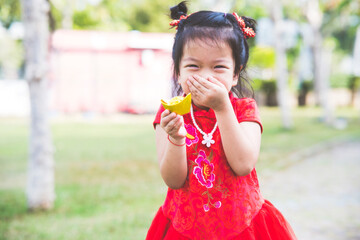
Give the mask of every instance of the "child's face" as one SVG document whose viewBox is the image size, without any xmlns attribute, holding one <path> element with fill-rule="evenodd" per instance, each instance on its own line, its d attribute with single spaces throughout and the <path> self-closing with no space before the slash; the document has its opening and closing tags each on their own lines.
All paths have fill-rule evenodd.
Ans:
<svg viewBox="0 0 360 240">
<path fill-rule="evenodd" d="M 183 57 L 180 62 L 180 72 L 178 80 L 184 92 L 188 95 L 189 90 L 186 82 L 190 76 L 197 75 L 206 79 L 211 76 L 215 78 L 225 86 L 228 92 L 230 91 L 232 87 L 236 85 L 239 77 L 234 75 L 234 60 L 232 54 L 232 49 L 224 42 L 219 44 L 213 43 L 209 40 L 210 44 L 200 40 L 195 40 L 187 43 L 184 47 Z"/>
</svg>

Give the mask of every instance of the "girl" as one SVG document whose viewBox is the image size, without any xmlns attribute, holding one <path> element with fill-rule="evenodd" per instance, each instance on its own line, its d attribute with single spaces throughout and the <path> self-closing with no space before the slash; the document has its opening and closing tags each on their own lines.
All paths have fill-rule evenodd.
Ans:
<svg viewBox="0 0 360 240">
<path fill-rule="evenodd" d="M 296 239 L 292 229 L 278 210 L 268 201 L 261 196 L 255 168 L 259 153 L 262 128 L 256 103 L 252 98 L 246 98 L 249 92 L 242 77 L 249 57 L 247 38 L 255 36 L 254 27 L 255 21 L 249 18 L 241 17 L 234 13 L 230 14 L 208 11 L 202 11 L 187 15 L 186 2 L 182 2 L 171 9 L 172 26 L 176 26 L 177 30 L 173 47 L 174 79 L 180 87 L 178 93 L 192 94 L 192 105 L 190 113 L 180 116 L 161 107 L 155 117 L 156 140 L 161 176 L 169 188 L 164 204 L 158 211 L 145 239 L 165 239 L 169 240 L 184 239 L 209 239 L 213 240 L 234 239 L 274 239 L 279 240 Z M 188 139 L 186 132 L 193 136 Z"/>
</svg>

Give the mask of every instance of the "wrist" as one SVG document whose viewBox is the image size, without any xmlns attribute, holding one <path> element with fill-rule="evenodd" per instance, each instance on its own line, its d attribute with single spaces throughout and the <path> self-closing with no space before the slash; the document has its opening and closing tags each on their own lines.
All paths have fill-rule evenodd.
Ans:
<svg viewBox="0 0 360 240">
<path fill-rule="evenodd" d="M 171 137 L 173 136 L 168 135 L 168 141 L 172 144 L 176 146 L 184 146 L 186 144 L 185 139 L 185 137 L 175 138 Z"/>
<path fill-rule="evenodd" d="M 220 114 L 222 113 L 233 109 L 232 106 L 230 99 L 226 99 L 225 101 L 214 108 L 213 109 L 215 113 Z"/>
</svg>

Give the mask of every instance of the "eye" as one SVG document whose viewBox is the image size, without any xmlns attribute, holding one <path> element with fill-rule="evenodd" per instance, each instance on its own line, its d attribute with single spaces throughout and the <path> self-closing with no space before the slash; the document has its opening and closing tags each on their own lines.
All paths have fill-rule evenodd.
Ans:
<svg viewBox="0 0 360 240">
<path fill-rule="evenodd" d="M 187 68 L 198 68 L 198 66 L 194 64 L 190 64 L 185 66 Z"/>
<path fill-rule="evenodd" d="M 228 68 L 226 66 L 222 65 L 218 65 L 214 67 L 217 69 Z"/>
</svg>

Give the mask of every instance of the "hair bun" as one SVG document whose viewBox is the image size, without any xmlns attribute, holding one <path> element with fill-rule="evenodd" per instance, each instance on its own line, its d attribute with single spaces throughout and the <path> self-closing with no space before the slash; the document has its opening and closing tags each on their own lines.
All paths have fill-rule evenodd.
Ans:
<svg viewBox="0 0 360 240">
<path fill-rule="evenodd" d="M 177 5 L 170 8 L 171 14 L 171 19 L 175 20 L 180 19 L 180 16 L 185 15 L 186 17 L 188 9 L 187 10 L 186 1 L 183 1 L 181 2 Z"/>
<path fill-rule="evenodd" d="M 242 16 L 240 17 L 244 20 L 245 24 L 245 27 L 249 27 L 253 29 L 254 31 L 255 32 L 256 32 L 256 28 L 257 22 L 253 19 L 248 17 Z"/>
</svg>

